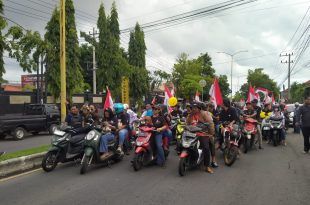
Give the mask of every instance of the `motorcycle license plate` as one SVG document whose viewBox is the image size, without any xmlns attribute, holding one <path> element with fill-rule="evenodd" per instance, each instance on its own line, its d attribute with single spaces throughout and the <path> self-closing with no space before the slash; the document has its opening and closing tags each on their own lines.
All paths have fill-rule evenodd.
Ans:
<svg viewBox="0 0 310 205">
<path fill-rule="evenodd" d="M 139 137 L 146 137 L 147 136 L 146 133 L 142 132 L 140 132 L 139 135 Z"/>
<path fill-rule="evenodd" d="M 263 130 L 270 130 L 270 128 L 268 127 L 264 127 Z"/>
<path fill-rule="evenodd" d="M 187 131 L 183 133 L 183 136 L 194 137 L 196 137 L 196 134 L 195 133 L 187 132 Z"/>
</svg>

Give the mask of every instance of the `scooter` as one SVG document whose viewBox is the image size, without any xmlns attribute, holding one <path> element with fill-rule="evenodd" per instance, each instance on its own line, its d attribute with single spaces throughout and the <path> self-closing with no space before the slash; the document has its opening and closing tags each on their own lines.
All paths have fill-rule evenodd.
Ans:
<svg viewBox="0 0 310 205">
<path fill-rule="evenodd" d="M 224 149 L 221 151 L 223 151 L 224 161 L 225 165 L 230 166 L 235 162 L 239 153 L 239 142 L 241 141 L 242 137 L 242 132 L 238 124 L 234 124 L 232 127 L 228 126 L 228 122 L 223 124 L 224 128 Z"/>
<path fill-rule="evenodd" d="M 272 117 L 269 119 L 271 127 L 270 134 L 270 139 L 272 142 L 274 146 L 276 146 L 280 144 L 282 132 L 282 129 L 284 129 L 283 117 Z"/>
<path fill-rule="evenodd" d="M 266 118 L 262 120 L 262 136 L 264 140 L 268 140 L 269 139 L 271 127 L 269 119 Z"/>
<path fill-rule="evenodd" d="M 244 120 L 243 133 L 244 137 L 243 144 L 243 152 L 245 153 L 249 152 L 247 151 L 252 148 L 254 144 L 256 133 L 257 135 L 257 120 L 256 120 L 252 118 L 245 118 Z"/>
<path fill-rule="evenodd" d="M 157 155 L 157 154 L 154 135 L 156 134 L 156 131 L 154 127 L 150 127 L 143 125 L 139 127 L 139 134 L 136 140 L 136 145 L 134 157 L 132 162 L 134 170 L 137 171 L 141 170 L 144 166 L 150 165 L 156 163 Z M 167 158 L 169 154 L 169 151 L 164 149 L 165 159 L 166 158 Z M 164 148 L 164 145 L 162 145 L 163 147 Z"/>
<path fill-rule="evenodd" d="M 55 130 L 51 142 L 52 146 L 42 159 L 42 163 L 41 165 L 43 170 L 47 172 L 54 170 L 59 162 L 64 163 L 81 159 L 83 155 L 84 151 L 84 139 L 86 134 L 92 129 L 91 125 L 86 126 L 88 127 L 82 128 L 78 128 L 66 127 L 61 130 Z"/>
<path fill-rule="evenodd" d="M 118 145 L 118 139 L 114 139 L 114 140 L 109 142 L 108 145 L 108 150 L 112 153 L 108 157 L 103 160 L 99 157 L 101 156 L 99 149 L 100 145 L 100 139 L 102 135 L 112 132 L 111 131 L 108 127 L 101 128 L 100 126 L 97 126 L 87 134 L 85 138 L 84 153 L 81 163 L 80 174 L 85 174 L 87 171 L 88 167 L 92 164 L 97 164 L 104 163 L 108 165 L 109 165 L 114 162 L 117 162 L 122 160 L 124 156 L 124 154 L 117 151 Z"/>
<path fill-rule="evenodd" d="M 176 149 L 178 156 L 181 152 L 182 148 L 182 136 L 184 132 L 185 122 L 185 118 L 180 118 L 182 119 L 178 119 L 178 123 L 176 129 Z"/>
<path fill-rule="evenodd" d="M 182 136 L 182 149 L 179 157 L 179 161 L 178 172 L 180 176 L 185 176 L 188 170 L 193 168 L 198 167 L 202 164 L 203 160 L 203 152 L 200 146 L 199 138 L 197 135 L 197 133 L 202 131 L 202 129 L 198 127 L 194 126 L 185 126 L 185 130 Z"/>
</svg>

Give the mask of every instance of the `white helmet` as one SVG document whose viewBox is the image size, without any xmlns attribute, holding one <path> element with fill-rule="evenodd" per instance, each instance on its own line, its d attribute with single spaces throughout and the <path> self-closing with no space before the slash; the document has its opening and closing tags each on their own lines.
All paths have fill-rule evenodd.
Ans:
<svg viewBox="0 0 310 205">
<path fill-rule="evenodd" d="M 295 102 L 295 107 L 298 107 L 299 106 L 299 102 Z"/>
<path fill-rule="evenodd" d="M 129 105 L 127 104 L 123 104 L 125 110 L 129 109 Z"/>
</svg>

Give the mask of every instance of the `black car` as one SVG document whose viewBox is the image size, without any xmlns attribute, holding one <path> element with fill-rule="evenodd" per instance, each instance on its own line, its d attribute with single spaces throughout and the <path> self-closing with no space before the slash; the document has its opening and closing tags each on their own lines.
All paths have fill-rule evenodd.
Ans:
<svg viewBox="0 0 310 205">
<path fill-rule="evenodd" d="M 51 135 L 53 132 L 60 123 L 60 112 L 58 107 L 54 104 L 30 104 L 25 106 L 23 114 L 12 114 L 4 115 L 0 116 L 0 138 L 5 138 L 6 135 L 11 134 L 15 140 L 22 140 L 27 132 L 29 132 L 35 135 L 42 131 L 48 131 Z"/>
</svg>

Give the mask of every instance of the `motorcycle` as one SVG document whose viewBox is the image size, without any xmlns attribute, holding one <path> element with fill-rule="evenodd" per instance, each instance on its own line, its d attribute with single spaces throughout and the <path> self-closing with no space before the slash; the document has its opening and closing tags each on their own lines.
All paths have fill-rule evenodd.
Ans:
<svg viewBox="0 0 310 205">
<path fill-rule="evenodd" d="M 272 142 L 274 146 L 275 146 L 279 145 L 281 140 L 282 130 L 284 127 L 285 126 L 283 122 L 283 117 L 272 117 L 269 119 L 271 127 L 270 134 L 270 139 Z"/>
<path fill-rule="evenodd" d="M 135 171 L 139 171 L 142 167 L 156 163 L 156 157 L 157 155 L 155 141 L 154 135 L 156 134 L 155 128 L 143 125 L 139 127 L 139 134 L 136 140 L 136 145 L 134 157 L 132 163 L 133 163 L 133 167 Z M 166 158 L 167 158 L 169 154 L 169 151 L 164 149 L 165 159 Z M 164 148 L 164 145 L 162 145 L 163 147 Z"/>
<path fill-rule="evenodd" d="M 178 123 L 176 129 L 176 148 L 177 154 L 180 154 L 181 153 L 182 145 L 182 136 L 184 132 L 185 122 L 185 118 L 180 118 L 182 119 L 178 119 Z"/>
<path fill-rule="evenodd" d="M 203 159 L 203 152 L 201 148 L 200 147 L 199 136 L 197 136 L 197 133 L 202 131 L 202 129 L 198 127 L 194 126 L 185 126 L 185 130 L 183 134 L 182 135 L 182 150 L 179 156 L 179 162 L 178 171 L 180 176 L 185 176 L 187 170 L 197 167 L 201 166 L 202 165 Z"/>
<path fill-rule="evenodd" d="M 100 145 L 100 139 L 102 135 L 112 132 L 111 131 L 108 127 L 101 128 L 100 126 L 96 126 L 87 134 L 85 138 L 84 153 L 81 163 L 80 174 L 85 174 L 87 171 L 88 167 L 92 164 L 96 164 L 105 163 L 109 165 L 113 162 L 117 162 L 122 160 L 124 156 L 124 154 L 117 151 L 118 145 L 118 139 L 111 140 L 108 144 L 108 150 L 112 153 L 108 157 L 103 160 L 99 157 L 101 156 L 99 149 Z"/>
<path fill-rule="evenodd" d="M 268 140 L 269 139 L 271 127 L 269 119 L 266 119 L 266 118 L 262 120 L 262 135 L 264 140 Z"/>
<path fill-rule="evenodd" d="M 254 144 L 256 133 L 257 135 L 257 120 L 256 120 L 252 118 L 246 118 L 244 119 L 243 132 L 244 136 L 243 145 L 243 152 L 245 153 L 249 152 L 247 151 L 252 148 Z"/>
<path fill-rule="evenodd" d="M 228 126 L 228 123 L 224 123 L 223 125 L 224 129 L 224 149 L 221 151 L 223 151 L 224 161 L 225 165 L 230 166 L 234 163 L 237 158 L 237 156 L 239 153 L 239 143 L 242 138 L 242 132 L 239 126 L 240 125 L 234 124 L 232 127 Z"/>
<path fill-rule="evenodd" d="M 77 128 L 67 127 L 61 130 L 55 130 L 51 142 L 52 146 L 43 158 L 41 166 L 44 171 L 49 172 L 55 169 L 59 162 L 64 163 L 81 159 L 83 155 L 84 151 L 84 140 L 85 136 L 91 129 L 91 125 L 89 125 L 85 128 Z"/>
</svg>

